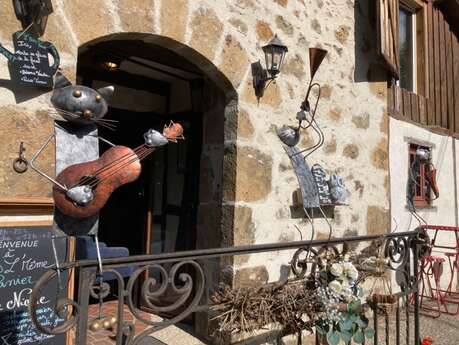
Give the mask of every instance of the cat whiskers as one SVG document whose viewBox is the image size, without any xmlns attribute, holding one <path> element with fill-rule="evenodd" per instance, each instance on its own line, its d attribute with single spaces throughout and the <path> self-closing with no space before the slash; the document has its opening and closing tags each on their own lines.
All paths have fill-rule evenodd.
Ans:
<svg viewBox="0 0 459 345">
<path fill-rule="evenodd" d="M 115 123 L 119 122 L 118 120 L 106 119 L 92 119 L 89 121 L 92 121 L 104 127 L 113 131 L 117 130 L 116 129 L 116 125 Z M 82 114 L 75 113 L 70 111 L 58 108 L 49 108 L 48 111 L 53 114 L 60 115 L 64 114 L 70 117 L 77 119 L 82 117 Z"/>
<path fill-rule="evenodd" d="M 116 125 L 115 125 L 98 120 L 94 120 L 94 122 L 103 127 L 113 131 L 116 131 Z"/>
</svg>

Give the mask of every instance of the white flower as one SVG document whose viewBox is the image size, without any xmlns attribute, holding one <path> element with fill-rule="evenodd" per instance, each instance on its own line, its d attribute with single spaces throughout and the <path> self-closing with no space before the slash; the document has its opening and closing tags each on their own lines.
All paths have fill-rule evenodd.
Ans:
<svg viewBox="0 0 459 345">
<path fill-rule="evenodd" d="M 335 263 L 331 266 L 330 271 L 333 275 L 337 277 L 341 277 L 343 273 L 343 265 L 340 263 Z"/>
<path fill-rule="evenodd" d="M 336 280 L 332 280 L 328 285 L 329 288 L 334 292 L 338 294 L 342 294 L 341 293 L 343 289 L 342 284 L 338 281 Z"/>
<path fill-rule="evenodd" d="M 358 277 L 358 271 L 353 264 L 349 262 L 345 262 L 344 264 L 343 262 L 343 274 L 351 281 L 356 281 Z"/>
</svg>

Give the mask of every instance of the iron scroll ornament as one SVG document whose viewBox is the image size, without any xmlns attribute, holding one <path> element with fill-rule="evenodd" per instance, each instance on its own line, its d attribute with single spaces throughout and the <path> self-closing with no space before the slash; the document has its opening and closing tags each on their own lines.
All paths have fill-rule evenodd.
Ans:
<svg viewBox="0 0 459 345">
<path fill-rule="evenodd" d="M 116 327 L 117 333 L 117 345 L 124 336 L 127 340 L 126 345 L 138 345 L 144 339 L 153 333 L 183 320 L 195 311 L 204 293 L 205 281 L 204 271 L 199 263 L 193 260 L 188 260 L 174 263 L 168 272 L 161 264 L 150 264 L 139 268 L 131 275 L 125 288 L 123 279 L 116 269 L 106 268 L 103 273 L 113 273 L 116 277 L 118 288 L 115 294 L 119 296 L 118 303 L 118 314 Z M 51 281 L 57 277 L 57 271 L 53 269 L 46 272 L 37 282 L 30 297 L 29 310 L 32 322 L 39 331 L 45 334 L 52 335 L 62 334 L 68 331 L 78 323 L 79 318 L 85 316 L 80 313 L 82 309 L 75 301 L 66 298 L 60 298 L 54 306 L 54 312 L 62 321 L 54 327 L 40 323 L 37 311 L 41 293 Z M 173 318 L 160 321 L 152 321 L 144 317 L 145 313 L 135 306 L 134 299 L 136 283 L 140 277 L 144 277 L 144 273 L 154 271 L 159 272 L 159 279 L 149 278 L 142 283 L 141 290 L 141 298 L 153 312 L 172 312 L 187 306 Z M 107 297 L 110 292 L 109 286 L 97 279 L 95 269 L 84 269 L 90 271 L 89 284 L 89 292 L 92 297 L 97 299 Z M 135 318 L 149 327 L 136 336 L 135 329 L 130 321 L 125 321 L 123 317 L 123 307 L 126 299 L 128 308 Z M 180 296 L 172 304 L 165 306 L 154 303 L 165 295 L 169 287 Z M 184 266 L 191 267 L 194 271 L 194 279 L 191 274 L 179 272 Z"/>
<path fill-rule="evenodd" d="M 54 311 L 55 315 L 63 320 L 59 325 L 52 327 L 42 324 L 39 320 L 38 309 L 41 292 L 46 286 L 49 283 L 58 276 L 57 270 L 48 270 L 36 283 L 30 296 L 29 305 L 29 314 L 33 324 L 42 333 L 50 335 L 58 335 L 66 332 L 76 325 L 80 312 L 79 305 L 74 301 L 66 297 L 58 298 L 54 306 Z"/>
<path fill-rule="evenodd" d="M 148 265 L 138 269 L 130 278 L 127 285 L 127 303 L 130 311 L 137 319 L 150 327 L 146 329 L 134 337 L 130 334 L 126 345 L 137 345 L 150 334 L 174 324 L 184 319 L 194 311 L 199 304 L 204 292 L 205 282 L 205 277 L 204 272 L 200 264 L 193 260 L 188 260 L 176 263 L 171 268 L 169 273 L 161 266 L 157 264 Z M 193 296 L 187 307 L 175 317 L 158 322 L 148 320 L 141 316 L 141 311 L 135 305 L 133 298 L 133 290 L 136 282 L 143 272 L 148 272 L 149 269 L 156 270 L 160 273 L 161 280 L 160 284 L 155 278 L 149 278 L 144 281 L 141 288 L 141 297 L 154 312 L 173 312 L 184 306 L 192 295 Z M 160 306 L 155 304 L 155 301 L 166 293 L 168 286 L 176 293 L 180 296 L 175 302 L 167 306 Z M 179 273 L 179 270 L 186 265 L 191 266 L 195 272 L 195 280 L 189 273 Z M 176 279 L 182 282 L 183 286 L 177 286 Z"/>
</svg>

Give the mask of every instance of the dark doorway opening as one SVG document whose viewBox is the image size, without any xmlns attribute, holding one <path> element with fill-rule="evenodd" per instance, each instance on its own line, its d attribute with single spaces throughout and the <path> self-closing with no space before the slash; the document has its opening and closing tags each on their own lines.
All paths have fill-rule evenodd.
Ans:
<svg viewBox="0 0 459 345">
<path fill-rule="evenodd" d="M 97 88 L 108 85 L 115 85 L 115 90 L 106 119 L 118 120 L 116 133 L 99 127 L 99 134 L 115 144 L 136 147 L 142 143 L 142 134 L 150 128 L 160 130 L 171 121 L 181 122 L 184 126 L 186 139 L 178 144 L 170 144 L 155 152 L 142 163 L 142 174 L 137 181 L 116 190 L 100 213 L 99 228 L 99 238 L 109 246 L 117 246 L 129 249 L 129 255 L 142 254 L 157 254 L 167 252 L 218 247 L 232 244 L 233 208 L 222 209 L 224 202 L 233 202 L 235 197 L 236 165 L 237 148 L 234 144 L 237 134 L 237 94 L 229 80 L 213 63 L 193 49 L 169 38 L 153 34 L 131 33 L 118 33 L 91 41 L 78 49 L 77 83 Z M 142 284 L 147 276 L 154 277 L 158 285 L 167 280 L 169 288 L 160 297 L 136 296 L 139 308 L 157 314 L 149 305 L 172 305 L 178 300 L 177 291 L 171 288 L 171 277 L 165 279 L 150 267 L 135 282 Z M 231 264 L 210 259 L 202 268 L 205 273 L 205 296 L 209 296 L 221 279 L 222 266 Z M 208 317 L 207 312 L 200 312 L 183 321 L 188 323 L 194 319 L 195 332 L 207 337 Z M 174 282 L 180 285 L 184 281 L 177 281 L 184 270 L 192 280 L 197 276 L 192 265 L 179 266 L 179 271 L 174 271 L 173 264 L 164 264 L 163 268 L 170 274 L 175 275 Z M 161 317 L 168 318 L 178 314 L 188 304 L 186 302 Z M 103 142 L 100 146 L 100 154 L 110 148 Z"/>
<path fill-rule="evenodd" d="M 99 226 L 99 239 L 108 245 L 128 248 L 130 255 L 159 253 L 195 249 L 197 208 L 199 200 L 199 184 L 200 160 L 202 145 L 202 113 L 200 105 L 203 87 L 203 77 L 196 68 L 178 55 L 162 48 L 136 40 L 117 40 L 102 42 L 88 46 L 80 52 L 77 71 L 79 83 L 95 88 L 107 85 L 115 85 L 115 92 L 109 103 L 109 111 L 105 118 L 118 121 L 116 132 L 103 127 L 99 127 L 99 135 L 112 143 L 133 148 L 143 143 L 143 133 L 152 128 L 160 131 L 172 121 L 181 123 L 185 130 L 186 140 L 170 144 L 157 150 L 142 161 L 142 173 L 137 181 L 120 187 L 111 196 L 105 207 L 100 211 Z M 105 143 L 100 144 L 100 154 L 111 147 Z"/>
</svg>

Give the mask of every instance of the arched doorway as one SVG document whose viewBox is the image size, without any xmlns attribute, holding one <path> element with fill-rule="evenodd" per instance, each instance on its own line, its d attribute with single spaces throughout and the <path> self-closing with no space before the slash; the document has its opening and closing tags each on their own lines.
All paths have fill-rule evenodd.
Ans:
<svg viewBox="0 0 459 345">
<path fill-rule="evenodd" d="M 225 231 L 233 231 L 230 223 L 222 221 L 224 201 L 234 201 L 236 165 L 225 161 L 225 143 L 236 139 L 237 109 L 236 92 L 226 77 L 208 60 L 190 47 L 168 38 L 151 34 L 121 33 L 103 37 L 87 43 L 78 50 L 77 83 L 96 88 L 107 85 L 114 85 L 115 89 L 106 118 L 118 121 L 116 131 L 101 127 L 98 134 L 115 144 L 135 147 L 142 143 L 142 134 L 150 128 L 160 129 L 172 120 L 184 123 L 186 141 L 162 148 L 143 161 L 142 175 L 137 181 L 116 190 L 100 214 L 99 227 L 99 239 L 111 246 L 127 247 L 132 255 L 218 247 L 222 245 Z M 101 153 L 109 147 L 102 143 L 100 147 Z M 235 144 L 229 152 L 235 158 Z M 214 272 L 218 272 L 218 265 L 213 268 L 207 267 Z M 223 223 L 227 224 L 227 229 L 223 230 Z M 227 211 L 224 217 L 231 218 Z M 209 275 L 218 278 L 218 273 Z"/>
</svg>

